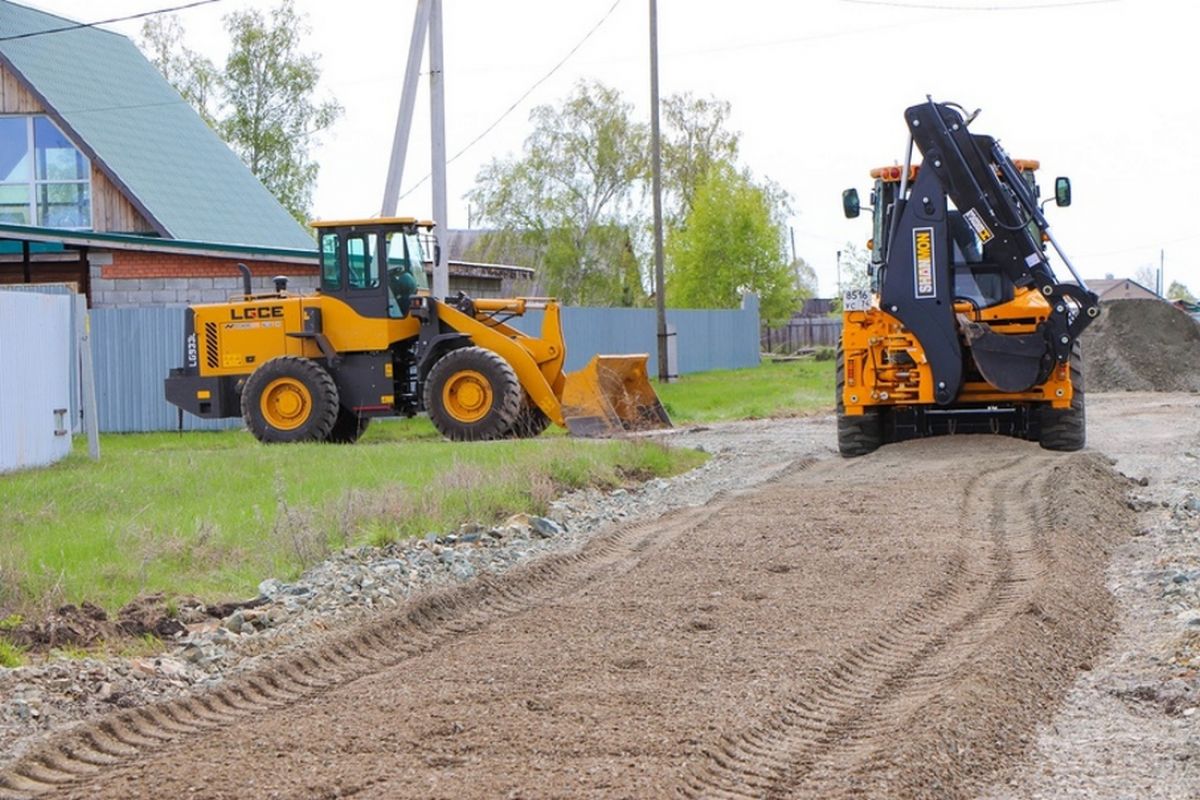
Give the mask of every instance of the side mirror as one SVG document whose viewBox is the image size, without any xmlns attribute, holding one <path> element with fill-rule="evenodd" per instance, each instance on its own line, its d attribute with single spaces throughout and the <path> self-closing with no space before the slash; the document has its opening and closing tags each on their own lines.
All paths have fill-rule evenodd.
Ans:
<svg viewBox="0 0 1200 800">
<path fill-rule="evenodd" d="M 1055 180 L 1055 204 L 1060 207 L 1065 207 L 1071 205 L 1071 190 L 1070 179 L 1067 177 L 1057 177 Z"/>
<path fill-rule="evenodd" d="M 842 201 L 844 214 L 848 218 L 855 218 L 859 216 L 860 212 L 860 200 L 856 189 L 850 188 L 842 192 Z"/>
</svg>

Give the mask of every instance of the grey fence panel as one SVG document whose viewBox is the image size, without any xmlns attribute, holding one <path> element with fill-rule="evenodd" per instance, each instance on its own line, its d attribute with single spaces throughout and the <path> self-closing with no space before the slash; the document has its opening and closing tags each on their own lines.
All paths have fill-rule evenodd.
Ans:
<svg viewBox="0 0 1200 800">
<path fill-rule="evenodd" d="M 668 323 L 675 326 L 678 349 L 678 370 L 680 374 L 712 370 L 753 366 L 759 363 L 760 350 L 758 342 L 759 320 L 757 296 L 746 296 L 743 308 L 736 310 L 670 310 L 667 315 Z"/>
<path fill-rule="evenodd" d="M 91 311 L 92 336 L 99 426 L 103 432 L 141 432 L 176 430 L 179 425 L 178 409 L 165 400 L 163 382 L 171 368 L 183 365 L 184 307 L 180 306 L 103 308 Z M 241 426 L 240 419 L 206 420 L 184 413 L 183 430 L 222 429 Z"/>
<path fill-rule="evenodd" d="M 746 298 L 742 309 L 726 310 L 697 310 L 667 309 L 667 324 L 675 328 L 680 374 L 718 369 L 732 369 L 754 366 L 759 363 L 759 315 L 757 298 L 751 295 Z M 569 372 L 583 367 L 595 354 L 649 353 L 648 371 L 652 376 L 657 374 L 657 320 L 655 309 L 624 308 L 565 307 L 561 310 L 563 331 L 568 353 L 565 367 Z M 541 331 L 542 312 L 531 312 L 524 317 L 512 320 L 513 326 L 534 336 Z"/>
<path fill-rule="evenodd" d="M 72 298 L 45 292 L 26 294 L 0 291 L 0 472 L 50 464 L 68 455 L 71 448 L 70 424 L 71 334 Z"/>
<path fill-rule="evenodd" d="M 165 431 L 178 428 L 178 410 L 164 400 L 163 382 L 171 368 L 182 365 L 183 353 L 184 306 L 103 308 L 90 312 L 100 430 L 107 432 Z M 676 329 L 680 373 L 754 366 L 759 362 L 759 321 L 757 299 L 749 296 L 741 310 L 669 310 L 668 323 Z M 580 369 L 594 354 L 649 353 L 649 374 L 657 374 L 657 327 L 654 309 L 629 309 L 567 307 L 562 309 L 562 323 L 568 350 L 567 370 Z M 241 420 L 203 420 L 184 413 L 183 428 L 189 430 L 241 427 Z M 537 311 L 512 321 L 520 330 L 538 335 L 544 313 Z"/>
</svg>

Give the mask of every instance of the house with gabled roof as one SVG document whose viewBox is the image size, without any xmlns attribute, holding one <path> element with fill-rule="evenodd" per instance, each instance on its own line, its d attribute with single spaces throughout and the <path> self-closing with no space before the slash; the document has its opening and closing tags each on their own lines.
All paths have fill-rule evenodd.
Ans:
<svg viewBox="0 0 1200 800">
<path fill-rule="evenodd" d="M 222 300 L 240 285 L 235 263 L 246 263 L 264 289 L 273 275 L 284 271 L 303 284 L 315 285 L 316 266 L 312 239 L 127 37 L 4 0 L 0 0 L 0 240 L 0 283 L 73 282 L 96 305 Z"/>
<path fill-rule="evenodd" d="M 274 275 L 289 275 L 292 290 L 316 288 L 317 266 L 314 241 L 127 37 L 5 0 L 0 0 L 0 283 L 70 282 L 96 307 L 222 301 L 243 287 L 236 264 L 249 266 L 256 290 L 271 291 Z M 500 265 L 451 262 L 450 290 L 466 289 L 479 296 L 495 296 L 532 275 L 532 270 Z"/>
</svg>

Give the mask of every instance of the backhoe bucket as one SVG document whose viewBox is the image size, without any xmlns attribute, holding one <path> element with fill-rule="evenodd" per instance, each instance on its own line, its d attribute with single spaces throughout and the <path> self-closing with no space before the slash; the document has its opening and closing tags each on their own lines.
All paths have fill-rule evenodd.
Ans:
<svg viewBox="0 0 1200 800">
<path fill-rule="evenodd" d="M 604 436 L 626 431 L 639 431 L 671 428 L 671 422 L 648 379 L 647 370 L 648 354 L 632 355 L 597 355 L 581 370 L 567 374 L 562 399 L 564 421 L 573 436 Z"/>
</svg>

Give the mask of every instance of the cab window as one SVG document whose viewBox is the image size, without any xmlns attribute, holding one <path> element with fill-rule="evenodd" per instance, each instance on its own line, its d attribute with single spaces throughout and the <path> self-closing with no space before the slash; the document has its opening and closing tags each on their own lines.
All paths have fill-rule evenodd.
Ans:
<svg viewBox="0 0 1200 800">
<path fill-rule="evenodd" d="M 379 287 L 379 270 L 376 249 L 377 237 L 372 233 L 347 237 L 347 256 L 349 279 L 349 288 L 354 289 L 370 289 Z"/>
<path fill-rule="evenodd" d="M 321 237 L 321 286 L 324 291 L 335 291 L 341 289 L 341 277 L 339 257 L 339 237 L 333 233 L 324 233 Z"/>
<path fill-rule="evenodd" d="M 389 289 L 389 316 L 400 319 L 408 314 L 413 295 L 420 289 L 429 289 L 424 269 L 423 254 L 417 235 L 394 232 L 387 234 L 387 277 Z"/>
</svg>

